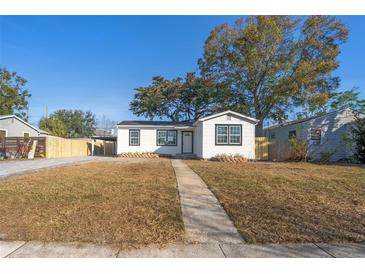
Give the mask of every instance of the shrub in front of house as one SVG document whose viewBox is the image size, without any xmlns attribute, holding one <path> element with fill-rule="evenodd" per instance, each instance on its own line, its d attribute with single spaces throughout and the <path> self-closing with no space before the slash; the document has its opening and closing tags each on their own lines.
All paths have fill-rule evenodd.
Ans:
<svg viewBox="0 0 365 274">
<path fill-rule="evenodd" d="M 217 155 L 209 159 L 212 161 L 226 162 L 235 163 L 248 162 L 248 159 L 244 157 L 239 154 L 233 154 L 235 155 L 229 154 L 217 154 Z"/>
<path fill-rule="evenodd" d="M 122 153 L 118 155 L 119 157 L 130 158 L 159 158 L 160 156 L 161 155 L 151 152 L 128 152 L 126 153 Z"/>
<path fill-rule="evenodd" d="M 365 118 L 362 118 L 356 117 L 356 121 L 353 128 L 352 129 L 352 136 L 355 144 L 354 149 L 355 149 L 355 153 L 354 154 L 357 160 L 362 163 L 365 163 Z"/>
<path fill-rule="evenodd" d="M 289 160 L 294 161 L 307 161 L 308 155 L 308 145 L 306 141 L 305 140 L 301 140 L 297 138 L 290 138 L 289 141 Z"/>
<path fill-rule="evenodd" d="M 325 163 L 330 162 L 333 156 L 334 154 L 335 156 L 336 150 L 334 149 L 332 150 L 328 150 L 320 152 L 320 162 Z"/>
</svg>

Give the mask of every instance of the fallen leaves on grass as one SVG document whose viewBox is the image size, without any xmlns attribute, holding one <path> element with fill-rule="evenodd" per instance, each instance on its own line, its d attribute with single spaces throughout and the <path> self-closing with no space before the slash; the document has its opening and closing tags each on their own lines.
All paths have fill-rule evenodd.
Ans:
<svg viewBox="0 0 365 274">
<path fill-rule="evenodd" d="M 201 176 L 222 204 L 244 238 L 251 243 L 317 242 L 344 242 L 348 241 L 359 242 L 365 240 L 365 169 L 361 166 L 356 167 L 335 165 L 324 165 L 305 163 L 248 163 L 236 164 L 215 162 L 193 161 L 187 161 L 188 165 Z"/>
<path fill-rule="evenodd" d="M 58 241 L 70 242 L 74 241 L 115 244 L 123 247 L 153 244 L 161 245 L 170 242 L 182 240 L 184 230 L 178 197 L 175 176 L 169 160 L 163 159 L 141 159 L 130 164 L 122 159 L 120 161 L 91 163 L 51 169 L 13 177 L 6 179 L 0 185 L 0 234 L 10 240 L 25 240 Z"/>
</svg>

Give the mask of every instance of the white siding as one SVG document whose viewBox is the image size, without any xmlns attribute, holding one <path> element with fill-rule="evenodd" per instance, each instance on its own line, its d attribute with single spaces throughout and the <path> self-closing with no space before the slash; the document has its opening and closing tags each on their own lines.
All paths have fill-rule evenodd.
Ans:
<svg viewBox="0 0 365 274">
<path fill-rule="evenodd" d="M 194 155 L 195 153 L 197 157 L 203 158 L 202 151 L 202 142 L 204 134 L 203 133 L 202 129 L 203 129 L 201 121 L 200 123 L 198 123 L 195 129 L 194 134 Z"/>
<path fill-rule="evenodd" d="M 249 121 L 243 120 L 242 118 L 231 115 L 223 115 L 216 118 L 211 119 L 201 122 L 203 135 L 202 136 L 203 145 L 202 146 L 202 158 L 210 158 L 215 156 L 218 154 L 238 154 L 245 157 L 249 159 L 255 159 L 255 124 Z M 238 124 L 242 125 L 242 145 L 215 145 L 215 124 Z"/>
<path fill-rule="evenodd" d="M 157 146 L 156 133 L 158 129 L 165 130 L 175 130 L 172 128 L 152 128 L 134 127 L 129 128 L 119 128 L 117 138 L 117 154 L 128 152 L 152 152 L 162 154 L 169 154 L 173 155 L 181 153 L 181 130 L 177 130 L 177 146 Z M 129 146 L 129 129 L 140 129 L 140 146 Z"/>
<path fill-rule="evenodd" d="M 15 118 L 12 117 L 4 119 L 0 119 L 0 129 L 4 130 L 5 128 L 7 131 L 7 137 L 23 137 L 25 132 L 29 133 L 30 137 L 39 137 L 40 135 L 38 132 L 24 123 Z"/>
</svg>

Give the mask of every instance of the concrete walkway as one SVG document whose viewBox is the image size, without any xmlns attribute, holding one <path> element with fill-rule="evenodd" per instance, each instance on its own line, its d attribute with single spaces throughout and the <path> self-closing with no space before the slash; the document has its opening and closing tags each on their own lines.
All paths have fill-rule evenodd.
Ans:
<svg viewBox="0 0 365 274">
<path fill-rule="evenodd" d="M 187 239 L 188 241 L 202 243 L 232 243 L 236 244 L 243 243 L 243 240 L 239 233 L 216 198 L 200 177 L 187 166 L 182 160 L 174 159 L 172 163 L 176 175 L 180 197 L 181 206 Z"/>
<path fill-rule="evenodd" d="M 3 177 L 36 170 L 53 167 L 59 166 L 70 165 L 78 163 L 87 161 L 91 161 L 99 159 L 105 159 L 104 157 L 90 156 L 85 156 L 81 157 L 73 157 L 61 158 L 45 159 L 23 160 L 15 160 L 0 162 L 0 178 Z"/>
<path fill-rule="evenodd" d="M 163 248 L 149 247 L 140 249 L 120 250 L 112 246 L 81 243 L 43 243 L 35 241 L 28 242 L 16 241 L 12 242 L 6 241 L 0 241 L 0 257 L 3 258 L 117 258 L 151 258 L 155 257 L 160 258 L 333 258 L 337 257 L 342 258 L 365 258 L 365 244 L 287 244 L 283 245 L 273 244 L 261 245 L 239 244 L 220 244 L 216 243 L 194 244 L 185 245 L 183 244 L 172 244 Z"/>
</svg>

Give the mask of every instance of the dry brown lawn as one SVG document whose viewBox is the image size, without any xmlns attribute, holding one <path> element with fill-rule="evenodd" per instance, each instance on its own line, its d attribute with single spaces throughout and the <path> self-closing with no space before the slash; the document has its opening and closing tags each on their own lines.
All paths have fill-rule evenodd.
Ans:
<svg viewBox="0 0 365 274">
<path fill-rule="evenodd" d="M 184 230 L 180 209 L 175 176 L 170 161 L 165 159 L 139 159 L 133 163 L 128 160 L 88 163 L 77 165 L 50 169 L 12 177 L 0 181 L 0 238 L 12 240 L 64 241 L 69 242 L 76 241 L 115 244 L 121 247 L 140 246 L 151 244 L 163 245 L 169 242 L 182 241 Z"/>
<path fill-rule="evenodd" d="M 194 171 L 198 173 L 217 197 L 234 222 L 243 237 L 250 243 L 316 242 L 343 242 L 350 241 L 357 242 L 365 240 L 365 168 L 360 166 L 356 167 L 333 165 L 323 165 L 304 163 L 244 163 L 238 164 L 230 163 L 195 161 L 186 162 Z"/>
</svg>

